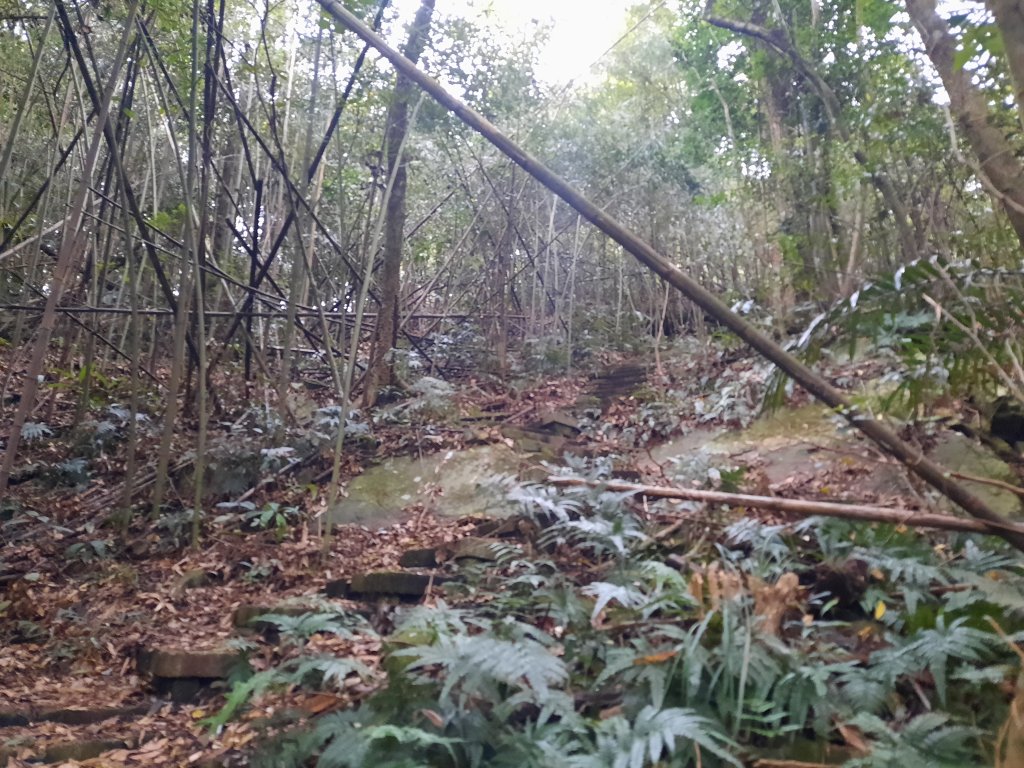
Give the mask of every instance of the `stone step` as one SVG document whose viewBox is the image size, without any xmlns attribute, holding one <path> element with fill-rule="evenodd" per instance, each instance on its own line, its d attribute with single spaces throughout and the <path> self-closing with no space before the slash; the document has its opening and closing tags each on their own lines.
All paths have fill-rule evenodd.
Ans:
<svg viewBox="0 0 1024 768">
<path fill-rule="evenodd" d="M 168 695 L 175 703 L 189 703 L 197 700 L 201 694 L 218 681 L 225 680 L 236 666 L 244 662 L 244 657 L 240 652 L 219 650 L 203 651 L 193 651 L 174 648 L 153 648 L 140 651 L 136 657 L 139 672 L 151 676 L 153 687 L 159 695 Z"/>
<path fill-rule="evenodd" d="M 433 574 L 412 573 L 404 571 L 381 571 L 355 575 L 349 580 L 335 580 L 326 584 L 325 589 L 327 596 L 361 600 L 369 600 L 390 597 L 415 600 L 422 598 L 431 586 L 437 587 L 452 578 Z"/>
<path fill-rule="evenodd" d="M 145 715 L 150 709 L 150 705 L 145 704 L 116 707 L 78 708 L 50 708 L 38 709 L 32 708 L 0 709 L 0 728 L 22 726 L 45 722 L 67 725 L 87 725 L 105 721 L 109 719 Z"/>
<path fill-rule="evenodd" d="M 629 396 L 646 383 L 648 375 L 648 370 L 647 366 L 636 364 L 627 364 L 608 369 L 593 378 L 589 390 L 590 394 L 601 401 L 602 408 L 606 408 L 616 398 Z"/>
</svg>

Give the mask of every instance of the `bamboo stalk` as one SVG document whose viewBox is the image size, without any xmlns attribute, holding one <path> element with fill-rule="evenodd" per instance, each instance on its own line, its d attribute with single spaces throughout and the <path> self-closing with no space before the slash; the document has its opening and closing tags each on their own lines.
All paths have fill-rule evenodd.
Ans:
<svg viewBox="0 0 1024 768">
<path fill-rule="evenodd" d="M 793 499 L 629 483 L 618 481 L 594 481 L 572 477 L 550 476 L 547 482 L 558 487 L 594 487 L 616 492 L 634 492 L 645 497 L 687 500 L 785 512 L 805 516 L 826 516 L 868 522 L 876 522 L 959 531 L 994 534 L 992 528 L 996 527 L 1007 533 L 1024 535 L 1024 527 L 1008 522 L 997 524 L 943 514 L 904 510 L 872 505 L 839 503 L 800 499 Z"/>
</svg>

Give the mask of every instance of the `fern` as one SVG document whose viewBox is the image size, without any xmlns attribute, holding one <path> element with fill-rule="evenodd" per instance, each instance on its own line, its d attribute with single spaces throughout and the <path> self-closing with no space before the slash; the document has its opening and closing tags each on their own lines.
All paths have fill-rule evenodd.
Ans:
<svg viewBox="0 0 1024 768">
<path fill-rule="evenodd" d="M 979 734 L 976 729 L 950 724 L 950 716 L 940 713 L 926 713 L 910 721 L 900 730 L 894 730 L 878 717 L 868 714 L 861 714 L 851 719 L 848 724 L 858 728 L 873 741 L 872 750 L 868 756 L 844 762 L 844 768 L 957 768 L 977 764 L 972 743 Z"/>
<path fill-rule="evenodd" d="M 506 499 L 518 505 L 524 514 L 544 524 L 552 520 L 566 522 L 578 516 L 583 508 L 582 500 L 572 498 L 561 493 L 555 488 L 546 485 L 522 484 L 514 478 L 498 478 L 497 485 L 503 489 L 503 494 Z"/>
<path fill-rule="evenodd" d="M 463 609 L 453 608 L 440 599 L 434 607 L 417 606 L 400 614 L 396 622 L 396 635 L 403 636 L 427 637 L 432 641 L 441 641 L 467 634 L 473 630 L 489 631 L 492 625 L 488 619 L 476 616 Z"/>
<path fill-rule="evenodd" d="M 542 546 L 547 547 L 566 544 L 578 549 L 588 551 L 599 557 L 614 557 L 622 559 L 628 556 L 633 550 L 635 545 L 646 542 L 648 537 L 634 516 L 620 514 L 617 519 L 591 518 L 587 519 L 563 520 L 544 531 L 539 541 Z"/>
<path fill-rule="evenodd" d="M 859 337 L 871 336 L 878 352 L 891 351 L 902 356 L 905 372 L 898 377 L 899 387 L 891 401 L 899 397 L 912 406 L 927 397 L 929 387 L 941 386 L 945 389 L 982 391 L 1000 380 L 1000 373 L 990 364 L 992 359 L 1011 373 L 1020 347 L 1019 318 L 1022 292 L 1020 271 L 1000 271 L 982 268 L 975 262 L 945 262 L 936 257 L 900 266 L 895 272 L 863 287 L 822 316 L 817 317 L 797 345 L 810 352 L 837 329 L 849 341 L 851 354 Z M 944 313 L 936 317 L 934 309 L 923 300 L 925 294 L 940 299 Z M 985 347 L 981 350 L 976 339 Z"/>
<path fill-rule="evenodd" d="M 318 634 L 331 634 L 344 638 L 351 638 L 355 636 L 353 627 L 358 627 L 360 634 L 365 635 L 372 632 L 362 617 L 353 617 L 337 612 L 311 612 L 296 616 L 270 613 L 259 617 L 259 621 L 274 626 L 284 636 L 303 642 Z"/>
<path fill-rule="evenodd" d="M 351 659 L 324 656 L 320 657 L 301 657 L 290 660 L 278 667 L 258 672 L 244 680 L 235 683 L 227 697 L 224 705 L 216 715 L 203 722 L 214 730 L 220 729 L 237 711 L 249 701 L 273 687 L 312 683 L 317 687 L 326 684 L 340 687 L 348 676 L 355 673 L 364 679 L 371 679 L 374 673 L 361 662 Z"/>
<path fill-rule="evenodd" d="M 755 519 L 742 519 L 726 528 L 725 540 L 731 550 L 721 549 L 726 559 L 735 561 L 747 560 L 746 570 L 751 570 L 754 563 L 760 564 L 757 570 L 763 575 L 777 574 L 790 568 L 794 558 L 793 546 L 784 536 L 788 529 L 782 525 L 769 525 Z"/>
<path fill-rule="evenodd" d="M 608 604 L 613 600 L 626 608 L 639 608 L 649 603 L 648 596 L 638 589 L 602 582 L 594 582 L 582 589 L 583 593 L 595 597 L 595 602 L 592 614 L 592 620 L 595 620 Z"/>
<path fill-rule="evenodd" d="M 53 431 L 49 426 L 43 423 L 31 422 L 26 422 L 22 425 L 21 432 L 21 438 L 26 442 L 34 442 L 53 435 Z"/>
<path fill-rule="evenodd" d="M 500 689 L 531 692 L 534 703 L 543 704 L 549 697 L 552 687 L 563 685 L 568 680 L 568 672 L 563 662 L 536 641 L 524 640 L 516 642 L 500 640 L 485 636 L 460 636 L 442 639 L 437 645 L 415 647 L 396 651 L 394 655 L 413 658 L 409 670 L 439 667 L 446 677 L 440 693 L 441 701 L 449 700 L 456 687 L 464 694 L 488 695 L 491 699 L 500 698 Z"/>
<path fill-rule="evenodd" d="M 690 710 L 673 708 L 661 710 L 649 706 L 641 709 L 632 722 L 621 716 L 611 718 L 600 723 L 594 728 L 594 749 L 589 754 L 568 756 L 563 764 L 572 768 L 639 768 L 658 763 L 678 752 L 683 756 L 695 755 L 694 744 L 731 765 L 742 766 L 741 762 L 729 751 L 737 746 L 727 738 L 716 724 Z"/>
<path fill-rule="evenodd" d="M 418 766 L 424 764 L 423 758 L 434 748 L 439 747 L 454 761 L 456 756 L 454 748 L 461 740 L 444 737 L 413 726 L 401 726 L 386 724 L 365 726 L 350 720 L 335 717 L 321 723 L 316 730 L 330 739 L 330 744 L 322 753 L 317 763 L 318 768 L 362 768 L 367 765 L 382 766 Z M 414 761 L 410 759 L 417 756 L 421 759 Z"/>
<path fill-rule="evenodd" d="M 217 714 L 202 722 L 212 730 L 217 731 L 221 728 L 233 717 L 235 713 L 251 699 L 261 694 L 273 684 L 283 679 L 287 674 L 280 668 L 275 668 L 257 672 L 247 679 L 235 684 L 227 696 L 224 705 Z"/>
<path fill-rule="evenodd" d="M 966 619 L 957 619 L 947 627 L 941 614 L 934 629 L 920 631 L 915 639 L 898 648 L 886 649 L 872 653 L 871 665 L 876 674 L 881 675 L 883 680 L 892 683 L 901 675 L 920 670 L 927 670 L 932 676 L 940 703 L 945 706 L 947 702 L 947 672 L 951 660 L 981 661 L 993 647 L 994 635 L 964 625 Z"/>
</svg>

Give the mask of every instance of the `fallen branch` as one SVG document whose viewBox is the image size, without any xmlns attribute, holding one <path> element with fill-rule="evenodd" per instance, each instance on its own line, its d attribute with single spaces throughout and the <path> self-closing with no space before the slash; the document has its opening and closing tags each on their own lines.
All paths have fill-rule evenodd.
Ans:
<svg viewBox="0 0 1024 768">
<path fill-rule="evenodd" d="M 951 476 L 964 481 L 990 486 L 1000 489 L 1024 498 L 1024 489 L 1012 484 L 998 479 L 981 477 L 966 473 L 958 472 L 951 472 Z"/>
<path fill-rule="evenodd" d="M 781 498 L 629 483 L 620 481 L 593 481 L 575 477 L 549 476 L 548 483 L 560 487 L 593 487 L 606 489 L 613 492 L 634 492 L 646 497 L 687 500 L 785 512 L 806 516 L 827 516 L 869 522 L 876 522 L 959 531 L 994 534 L 993 527 L 1003 528 L 1007 533 L 1024 535 L 1024 527 L 1009 523 L 996 524 L 942 514 L 893 509 L 879 506 Z"/>
</svg>

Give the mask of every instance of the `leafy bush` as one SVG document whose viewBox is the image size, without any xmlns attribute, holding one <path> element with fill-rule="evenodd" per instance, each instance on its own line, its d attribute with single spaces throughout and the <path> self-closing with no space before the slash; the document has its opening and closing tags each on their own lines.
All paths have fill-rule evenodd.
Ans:
<svg viewBox="0 0 1024 768">
<path fill-rule="evenodd" d="M 866 284 L 844 301 L 814 319 L 795 344 L 815 358 L 823 342 L 838 337 L 848 343 L 850 356 L 855 353 L 859 339 L 868 338 L 877 354 L 889 352 L 897 356 L 903 369 L 893 378 L 897 384 L 890 403 L 913 407 L 945 392 L 979 394 L 1022 387 L 1020 362 L 1024 349 L 1021 319 L 1024 302 L 1024 273 L 1019 269 L 1002 269 L 982 264 L 979 260 L 946 261 L 935 257 L 916 261 Z"/>
</svg>

